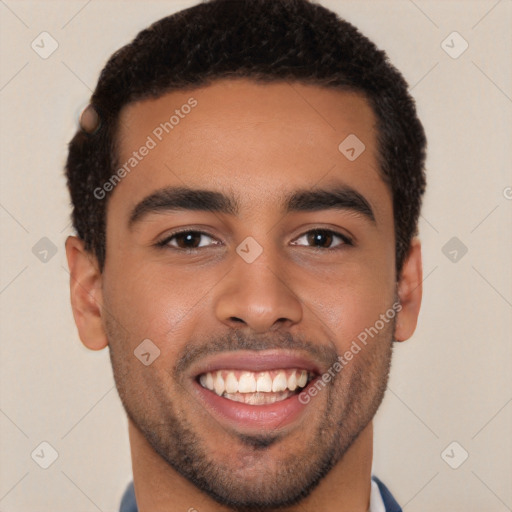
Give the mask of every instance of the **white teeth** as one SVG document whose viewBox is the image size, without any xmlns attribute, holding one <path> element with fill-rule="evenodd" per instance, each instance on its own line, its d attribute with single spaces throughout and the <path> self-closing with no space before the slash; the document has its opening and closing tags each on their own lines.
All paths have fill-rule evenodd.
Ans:
<svg viewBox="0 0 512 512">
<path fill-rule="evenodd" d="M 214 383 L 213 376 L 211 372 L 208 372 L 206 375 L 206 388 L 213 391 L 214 389 Z"/>
<path fill-rule="evenodd" d="M 230 400 L 247 404 L 254 405 L 260 405 L 271 404 L 280 401 L 284 400 L 293 395 L 294 393 L 290 391 L 284 391 L 286 392 L 272 393 L 265 393 L 261 392 L 251 393 L 246 393 L 224 394 L 223 397 Z"/>
<path fill-rule="evenodd" d="M 275 377 L 272 383 L 272 392 L 278 392 L 285 391 L 287 388 L 287 380 L 286 376 L 284 372 L 279 372 Z"/>
<path fill-rule="evenodd" d="M 292 395 L 297 388 L 302 388 L 307 385 L 309 374 L 306 370 L 292 369 L 258 372 L 231 370 L 219 370 L 205 373 L 200 375 L 199 380 L 201 386 L 214 392 L 218 395 L 233 400 L 257 405 L 285 399 Z"/>
<path fill-rule="evenodd" d="M 297 388 L 297 376 L 295 371 L 293 372 L 292 372 L 288 378 L 287 384 L 288 390 L 289 388 L 292 392 L 293 391 Z"/>
<path fill-rule="evenodd" d="M 243 372 L 240 377 L 238 387 L 240 393 L 252 393 L 256 392 L 256 380 L 254 374 L 251 372 Z"/>
<path fill-rule="evenodd" d="M 259 376 L 256 383 L 257 389 L 255 389 L 259 392 L 271 392 L 272 390 L 272 380 L 268 372 L 264 372 L 259 375 Z"/>
<path fill-rule="evenodd" d="M 251 405 L 260 405 L 263 403 L 273 403 L 271 402 L 266 402 L 268 401 L 263 402 L 262 397 L 263 399 L 264 395 L 260 393 L 254 393 L 248 395 L 245 401 L 245 403 L 247 403 Z"/>
<path fill-rule="evenodd" d="M 222 377 L 221 372 L 217 372 L 216 377 L 214 383 L 214 392 L 220 396 L 225 390 L 225 385 L 224 380 Z"/>
<path fill-rule="evenodd" d="M 282 401 L 288 397 L 288 394 L 284 393 L 274 394 L 269 395 L 265 393 L 254 393 L 246 396 L 245 403 L 252 405 L 261 405 L 274 403 L 278 401 Z"/>
<path fill-rule="evenodd" d="M 226 379 L 225 384 L 225 389 L 227 393 L 236 393 L 238 392 L 239 384 L 233 372 L 229 372 Z"/>
</svg>

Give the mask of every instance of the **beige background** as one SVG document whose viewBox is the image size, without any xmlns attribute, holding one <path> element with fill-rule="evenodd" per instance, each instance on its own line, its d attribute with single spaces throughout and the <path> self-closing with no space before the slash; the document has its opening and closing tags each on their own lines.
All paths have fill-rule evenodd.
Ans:
<svg viewBox="0 0 512 512">
<path fill-rule="evenodd" d="M 413 339 L 396 347 L 388 393 L 376 419 L 374 471 L 392 490 L 405 511 L 503 512 L 512 510 L 512 354 L 510 330 L 512 323 L 511 234 L 512 222 L 511 130 L 512 112 L 512 0 L 438 1 L 431 0 L 355 1 L 321 1 L 343 15 L 385 50 L 412 86 L 429 141 L 428 172 L 429 186 L 421 221 L 424 250 L 425 294 L 419 326 Z M 66 146 L 76 127 L 77 115 L 88 100 L 100 70 L 111 53 L 152 22 L 196 1 L 123 2 L 107 1 L 4 1 L 0 2 L 2 48 L 0 74 L 2 173 L 0 208 L 2 263 L 0 281 L 1 321 L 0 434 L 1 438 L 0 511 L 76 512 L 115 511 L 131 473 L 126 419 L 114 387 L 107 351 L 89 352 L 79 342 L 68 301 L 68 276 L 63 244 L 70 230 L 68 197 L 63 174 Z M 59 454 L 54 464 L 44 471 L 30 456 L 43 440 L 51 444 Z M 60 46 L 48 59 L 42 59 L 30 46 L 42 31 L 48 31 Z M 440 45 L 455 30 L 470 44 L 460 58 L 452 59 Z M 454 235 L 468 248 L 467 254 L 454 263 L 441 250 Z M 43 263 L 31 249 L 45 236 L 58 248 L 56 254 Z M 470 455 L 457 470 L 448 466 L 461 462 L 462 449 Z M 459 444 L 445 457 L 441 454 L 454 440 Z"/>
</svg>

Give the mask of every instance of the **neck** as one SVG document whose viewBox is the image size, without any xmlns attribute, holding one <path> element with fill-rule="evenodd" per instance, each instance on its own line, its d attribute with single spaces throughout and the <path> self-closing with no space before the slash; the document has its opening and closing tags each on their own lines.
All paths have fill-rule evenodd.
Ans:
<svg viewBox="0 0 512 512">
<path fill-rule="evenodd" d="M 202 512 L 229 512 L 230 509 L 220 505 L 180 475 L 157 454 L 129 418 L 129 433 L 135 493 L 139 512 L 197 511 Z M 321 510 L 325 512 L 367 512 L 369 508 L 371 484 L 371 469 L 373 450 L 373 427 L 370 421 L 335 467 L 326 475 L 310 495 L 297 505 L 281 510 L 281 512 L 293 512 L 307 510 Z"/>
</svg>

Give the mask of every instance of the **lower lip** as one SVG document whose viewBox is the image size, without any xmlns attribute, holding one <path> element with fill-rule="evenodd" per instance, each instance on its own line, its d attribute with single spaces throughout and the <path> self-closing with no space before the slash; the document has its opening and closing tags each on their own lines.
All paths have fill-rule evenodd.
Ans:
<svg viewBox="0 0 512 512">
<path fill-rule="evenodd" d="M 256 429 L 260 431 L 263 429 L 268 430 L 273 430 L 287 426 L 296 421 L 304 411 L 307 405 L 299 402 L 299 394 L 295 394 L 288 398 L 271 404 L 259 405 L 251 405 L 226 399 L 207 389 L 203 388 L 198 382 L 195 383 L 200 398 L 205 404 L 208 411 L 214 416 L 231 424 L 238 428 L 251 430 Z"/>
</svg>

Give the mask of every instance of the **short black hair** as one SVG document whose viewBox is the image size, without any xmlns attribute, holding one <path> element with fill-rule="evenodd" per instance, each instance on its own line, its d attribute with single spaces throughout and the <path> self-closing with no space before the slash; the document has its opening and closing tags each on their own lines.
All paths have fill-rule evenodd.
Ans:
<svg viewBox="0 0 512 512">
<path fill-rule="evenodd" d="M 132 102 L 151 98 L 156 99 L 173 90 L 193 89 L 223 78 L 248 78 L 260 82 L 299 82 L 361 93 L 369 102 L 377 119 L 379 171 L 392 193 L 396 246 L 396 268 L 398 276 L 409 250 L 412 238 L 417 234 L 417 227 L 426 180 L 424 171 L 426 139 L 423 127 L 417 116 L 415 103 L 401 74 L 389 61 L 386 54 L 352 25 L 324 7 L 306 0 L 211 0 L 161 19 L 139 33 L 134 40 L 113 54 L 103 69 L 90 103 L 99 115 L 100 125 L 92 134 L 79 128 L 70 143 L 66 167 L 67 180 L 73 206 L 72 219 L 77 234 L 84 242 L 86 250 L 94 253 L 102 271 L 106 254 L 106 208 L 109 195 L 101 201 L 95 197 L 94 190 L 104 185 L 114 173 L 118 163 L 116 137 L 121 109 Z"/>
</svg>

